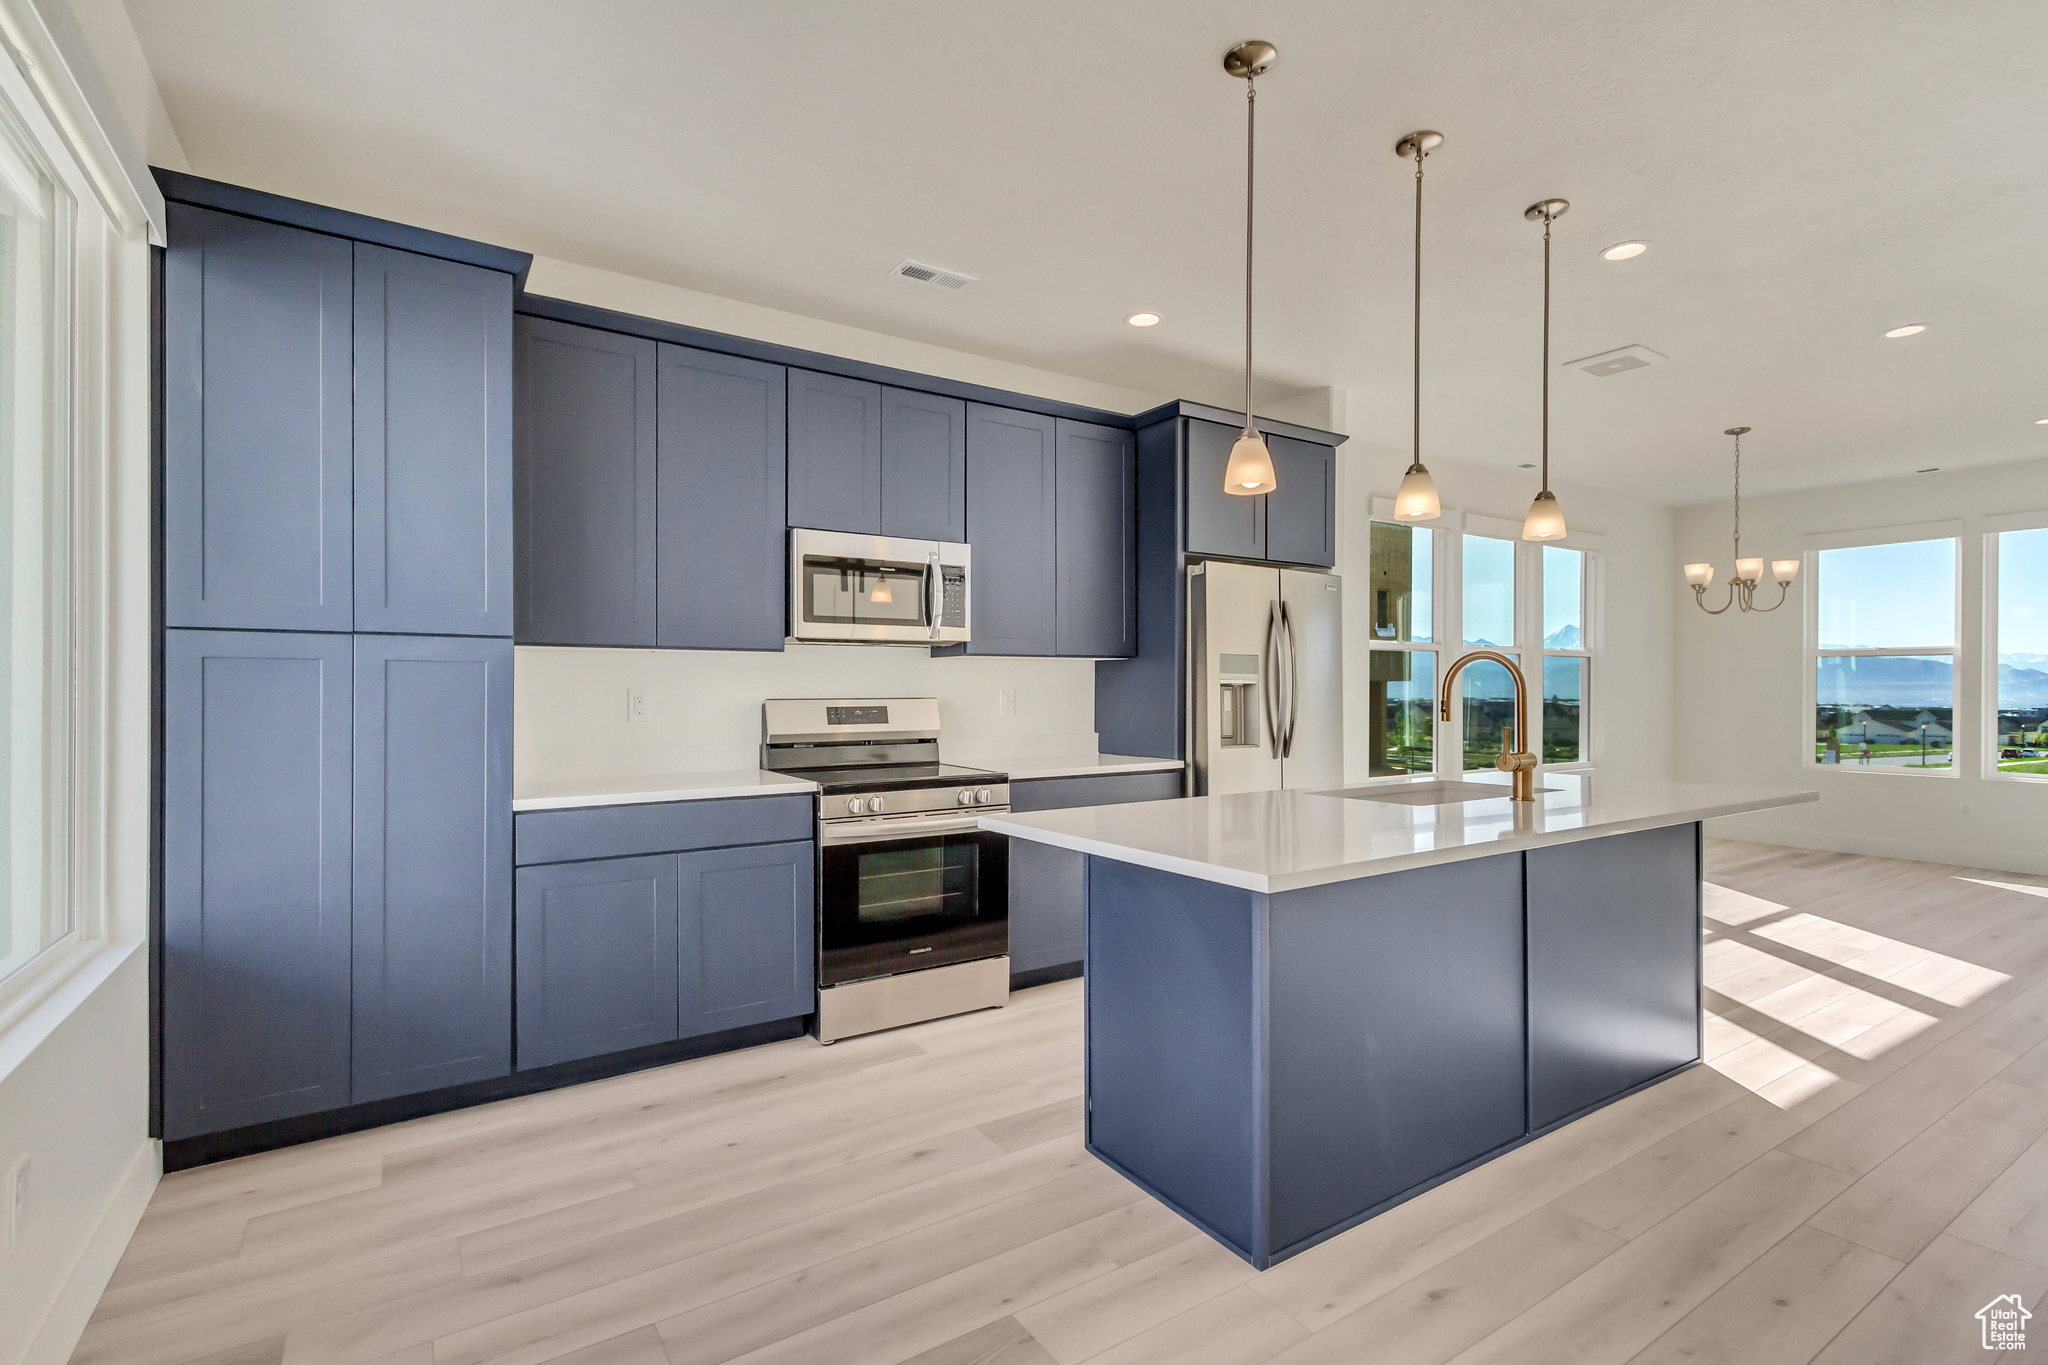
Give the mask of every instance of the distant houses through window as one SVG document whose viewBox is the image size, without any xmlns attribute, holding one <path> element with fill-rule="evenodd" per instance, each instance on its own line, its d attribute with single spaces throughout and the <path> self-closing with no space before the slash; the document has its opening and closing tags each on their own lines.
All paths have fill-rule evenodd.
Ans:
<svg viewBox="0 0 2048 1365">
<path fill-rule="evenodd" d="M 1993 732 L 1991 769 L 2000 775 L 2048 779 L 2048 528 L 2002 532 L 1993 536 L 1992 555 L 1997 603 L 1994 651 L 1997 714 Z"/>
<path fill-rule="evenodd" d="M 1881 771 L 1952 770 L 1955 733 L 1956 586 L 1959 542 L 1952 537 L 1823 550 L 1818 553 L 1814 742 L 1817 763 Z"/>
</svg>

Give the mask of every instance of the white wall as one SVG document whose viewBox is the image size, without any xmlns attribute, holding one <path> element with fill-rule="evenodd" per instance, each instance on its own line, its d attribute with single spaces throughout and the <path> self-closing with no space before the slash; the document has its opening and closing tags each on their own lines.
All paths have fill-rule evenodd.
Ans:
<svg viewBox="0 0 2048 1365">
<path fill-rule="evenodd" d="M 1953 774 L 1881 772 L 1811 764 L 1813 717 L 1808 707 L 1804 593 L 1773 614 L 1707 616 L 1695 608 L 1676 563 L 1711 559 L 1723 579 L 1731 569 L 1730 506 L 1723 502 L 1679 511 L 1679 554 L 1660 580 L 1678 610 L 1678 693 L 1671 723 L 1678 736 L 1678 771 L 1681 778 L 1819 790 L 1820 802 L 1715 823 L 1715 833 L 1779 844 L 2036 873 L 2048 872 L 2048 784 L 1990 776 L 1982 745 L 1959 727 Z M 1981 574 L 1987 517 L 2048 509 L 2048 459 L 2006 466 L 1936 473 L 1743 500 L 1744 552 L 1769 558 L 1799 556 L 1811 535 L 1954 520 L 1964 529 L 1958 669 L 1960 695 L 1985 636 Z M 1725 591 L 1717 585 L 1708 595 L 1712 606 Z"/>
<path fill-rule="evenodd" d="M 1626 495 L 1584 486 L 1554 475 L 1552 483 L 1573 532 L 1599 537 L 1594 551 L 1599 613 L 1587 708 L 1588 750 L 1599 768 L 1645 776 L 1672 776 L 1673 604 L 1664 581 L 1676 572 L 1673 518 L 1669 509 Z M 1369 580 L 1369 526 L 1372 498 L 1391 500 L 1410 458 L 1408 453 L 1355 436 L 1340 448 L 1340 499 L 1339 572 L 1360 586 Z M 1504 472 L 1429 458 L 1446 514 L 1438 525 L 1456 531 L 1460 514 L 1475 514 L 1519 525 L 1536 490 L 1535 474 L 1525 471 Z M 1366 591 L 1346 592 L 1346 772 L 1348 781 L 1364 781 L 1369 770 L 1366 694 L 1371 605 Z"/>
</svg>

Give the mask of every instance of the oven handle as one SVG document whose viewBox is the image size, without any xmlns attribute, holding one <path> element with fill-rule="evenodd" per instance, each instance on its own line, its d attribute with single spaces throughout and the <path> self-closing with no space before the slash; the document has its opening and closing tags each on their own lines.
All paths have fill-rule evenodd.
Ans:
<svg viewBox="0 0 2048 1365">
<path fill-rule="evenodd" d="M 882 842 L 941 834 L 981 832 L 978 821 L 980 814 L 1008 814 L 1008 808 L 977 808 L 974 815 L 931 820 L 906 818 L 824 824 L 819 835 L 821 844 L 827 846 Z"/>
</svg>

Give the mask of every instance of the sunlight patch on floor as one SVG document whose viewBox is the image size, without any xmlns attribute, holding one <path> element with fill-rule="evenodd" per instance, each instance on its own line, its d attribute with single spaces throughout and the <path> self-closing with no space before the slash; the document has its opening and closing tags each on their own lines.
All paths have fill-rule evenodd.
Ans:
<svg viewBox="0 0 2048 1365">
<path fill-rule="evenodd" d="M 2040 897 L 2048 898 L 2048 887 L 1999 881 L 1972 877 L 1958 877 L 1957 880 L 1973 883 L 1978 885 Z"/>
</svg>

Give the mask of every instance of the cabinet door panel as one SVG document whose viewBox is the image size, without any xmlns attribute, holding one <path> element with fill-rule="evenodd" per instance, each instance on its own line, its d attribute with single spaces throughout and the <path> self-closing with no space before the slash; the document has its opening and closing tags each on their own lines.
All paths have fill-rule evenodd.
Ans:
<svg viewBox="0 0 2048 1365">
<path fill-rule="evenodd" d="M 1057 586 L 1056 611 L 1057 653 L 1085 657 L 1130 657 L 1136 651 L 1135 444 L 1132 432 L 1061 419 L 1057 424 L 1056 533 Z"/>
<path fill-rule="evenodd" d="M 656 342 L 525 315 L 514 320 L 518 377 L 515 420 L 517 638 L 521 643 L 650 647 L 656 643 Z"/>
<path fill-rule="evenodd" d="M 1186 543 L 1188 554 L 1262 560 L 1267 555 L 1266 497 L 1260 496 L 1241 497 L 1224 492 L 1224 474 L 1230 451 L 1240 433 L 1237 429 L 1198 419 L 1186 419 Z"/>
<path fill-rule="evenodd" d="M 667 647 L 740 650 L 781 650 L 786 635 L 785 374 L 784 367 L 663 343 L 658 353 L 658 644 Z"/>
<path fill-rule="evenodd" d="M 353 1100 L 357 1103 L 508 1074 L 511 1063 L 511 852 L 512 645 L 509 640 L 358 635 L 355 640 Z"/>
<path fill-rule="evenodd" d="M 1685 824 L 1536 849 L 1526 854 L 1529 1020 L 1530 1127 L 1539 1129 L 1696 1059 L 1700 1054 L 1700 882 L 1697 855 L 1698 826 Z"/>
<path fill-rule="evenodd" d="M 688 1037 L 811 1013 L 815 1007 L 814 907 L 815 847 L 808 841 L 680 854 L 679 906 L 679 1036 Z"/>
<path fill-rule="evenodd" d="M 877 384 L 792 368 L 788 374 L 788 525 L 869 534 L 882 533 L 882 390 Z"/>
<path fill-rule="evenodd" d="M 1334 448 L 1282 436 L 1267 437 L 1275 465 L 1277 488 L 1262 499 L 1266 504 L 1266 557 L 1272 560 L 1325 567 L 1335 567 L 1334 526 Z"/>
<path fill-rule="evenodd" d="M 1055 569 L 1054 546 L 1056 474 L 1055 421 L 1050 417 L 973 403 L 968 408 L 968 484 L 967 533 L 973 552 L 971 576 L 973 637 L 966 652 L 985 655 L 1049 655 L 1055 653 Z"/>
<path fill-rule="evenodd" d="M 164 1137 L 175 1140 L 344 1106 L 350 1102 L 350 639 L 345 635 L 171 630 L 165 644 L 163 1069 Z"/>
<path fill-rule="evenodd" d="M 165 622 L 171 626 L 348 631 L 352 626 L 351 527 L 351 248 L 343 239 L 173 203 L 167 206 L 170 243 L 164 260 Z"/>
<path fill-rule="evenodd" d="M 881 534 L 889 536 L 959 542 L 966 541 L 966 404 L 961 400 L 893 388 L 882 389 Z"/>
<path fill-rule="evenodd" d="M 1084 914 L 1086 878 L 1084 854 L 1023 839 L 1010 839 L 1008 850 L 1008 924 L 1010 967 L 1012 975 L 1081 961 L 1085 951 Z"/>
<path fill-rule="evenodd" d="M 517 892 L 518 1066 L 526 1069 L 674 1040 L 677 1035 L 677 862 L 673 854 L 532 867 L 519 870 Z"/>
<path fill-rule="evenodd" d="M 512 635 L 512 278 L 504 273 L 360 243 L 355 246 L 355 629 L 365 631 L 494 636 Z"/>
</svg>

